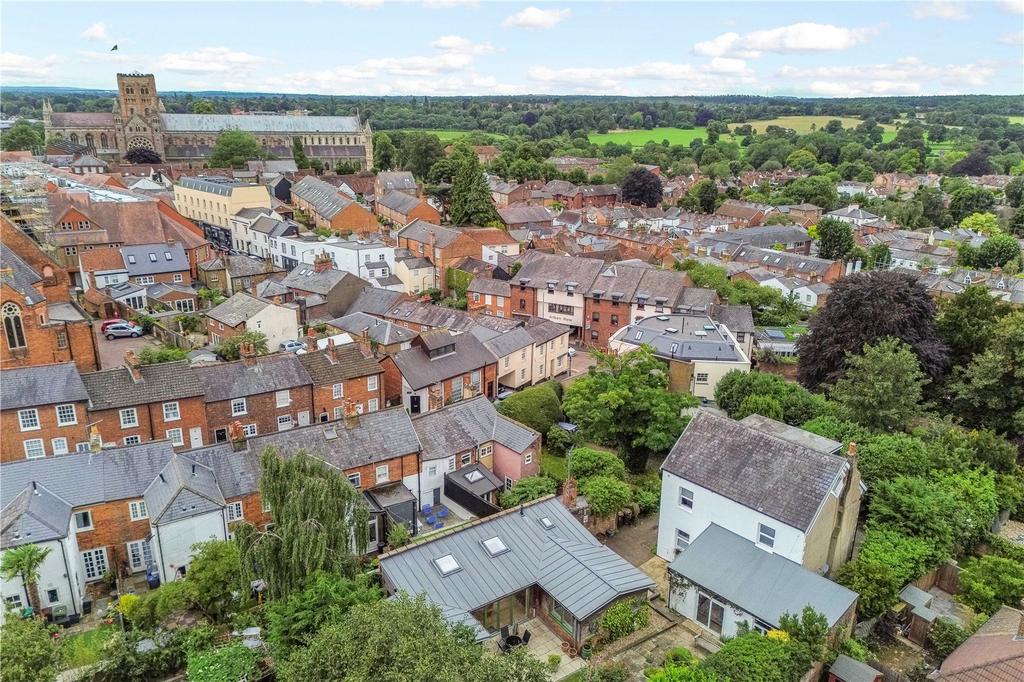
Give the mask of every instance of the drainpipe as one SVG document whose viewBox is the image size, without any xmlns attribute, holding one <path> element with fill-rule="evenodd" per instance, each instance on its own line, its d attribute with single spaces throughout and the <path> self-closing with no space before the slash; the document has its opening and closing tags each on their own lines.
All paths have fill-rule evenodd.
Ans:
<svg viewBox="0 0 1024 682">
<path fill-rule="evenodd" d="M 72 606 L 76 614 L 81 614 L 81 610 L 79 605 L 76 605 L 76 600 L 75 591 L 71 581 L 71 573 L 70 571 L 64 544 L 61 540 L 59 544 L 61 548 L 61 552 L 64 565 L 66 571 L 65 576 L 68 582 L 69 590 L 71 596 Z"/>
<path fill-rule="evenodd" d="M 153 527 L 156 533 L 157 542 L 161 561 L 160 562 L 160 571 L 161 585 L 168 579 L 166 568 L 166 557 L 163 551 L 159 528 L 158 526 L 154 525 Z"/>
</svg>

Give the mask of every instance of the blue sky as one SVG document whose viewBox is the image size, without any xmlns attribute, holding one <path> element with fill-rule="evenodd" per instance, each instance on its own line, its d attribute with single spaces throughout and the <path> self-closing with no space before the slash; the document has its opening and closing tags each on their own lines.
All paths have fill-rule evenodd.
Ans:
<svg viewBox="0 0 1024 682">
<path fill-rule="evenodd" d="M 0 84 L 114 88 L 116 71 L 155 72 L 159 88 L 336 94 L 422 95 L 551 93 L 566 94 L 678 95 L 743 93 L 809 96 L 845 96 L 979 93 L 1024 94 L 1024 0 L 981 2 L 540 2 L 526 3 L 455 0 L 362 0 L 225 3 L 221 2 L 32 3 L 4 1 L 0 26 Z"/>
</svg>

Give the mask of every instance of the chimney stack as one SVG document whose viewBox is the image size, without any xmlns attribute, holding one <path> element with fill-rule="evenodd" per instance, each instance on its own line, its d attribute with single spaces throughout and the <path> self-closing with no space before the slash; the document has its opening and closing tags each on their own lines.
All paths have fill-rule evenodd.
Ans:
<svg viewBox="0 0 1024 682">
<path fill-rule="evenodd" d="M 240 451 L 246 449 L 246 437 L 240 421 L 237 420 L 230 423 L 228 427 L 228 435 L 234 451 Z"/>
<path fill-rule="evenodd" d="M 317 334 L 314 328 L 311 326 L 308 327 L 305 341 L 306 341 L 307 351 L 311 352 L 315 352 L 317 349 Z"/>
<path fill-rule="evenodd" d="M 314 257 L 313 264 L 315 273 L 321 273 L 332 268 L 333 264 L 333 261 L 331 256 L 325 252 L 322 252 Z"/>
<path fill-rule="evenodd" d="M 563 482 L 563 490 L 562 501 L 565 507 L 566 507 L 571 511 L 576 508 L 577 494 L 577 482 L 571 475 Z"/>
<path fill-rule="evenodd" d="M 253 367 L 256 363 L 256 354 L 255 349 L 251 343 L 247 342 L 242 342 L 239 346 L 239 351 L 240 357 L 246 367 Z"/>
<path fill-rule="evenodd" d="M 848 451 L 847 455 L 849 459 L 856 460 L 857 456 L 857 443 L 852 441 L 848 445 Z"/>
<path fill-rule="evenodd" d="M 138 356 L 130 349 L 124 352 L 124 364 L 129 370 L 134 384 L 143 381 L 140 369 L 140 362 Z"/>
<path fill-rule="evenodd" d="M 359 416 L 354 403 L 351 399 L 346 398 L 343 402 L 344 425 L 346 429 L 351 430 L 359 426 Z"/>
</svg>

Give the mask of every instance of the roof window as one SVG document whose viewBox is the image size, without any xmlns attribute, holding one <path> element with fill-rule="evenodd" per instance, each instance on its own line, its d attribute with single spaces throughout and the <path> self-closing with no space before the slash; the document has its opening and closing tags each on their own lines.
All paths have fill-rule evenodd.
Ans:
<svg viewBox="0 0 1024 682">
<path fill-rule="evenodd" d="M 552 520 L 548 517 L 541 517 L 538 522 L 547 530 L 553 529 L 555 525 Z"/>
<path fill-rule="evenodd" d="M 491 557 L 496 557 L 509 551 L 508 547 L 501 538 L 496 536 L 482 541 L 482 545 Z"/>
<path fill-rule="evenodd" d="M 147 254 L 149 255 L 149 260 L 152 262 L 157 262 L 157 258 L 156 254 L 151 252 L 151 253 Z"/>
<path fill-rule="evenodd" d="M 136 262 L 136 257 L 133 255 L 129 254 L 127 257 L 129 264 L 135 264 Z"/>
<path fill-rule="evenodd" d="M 464 475 L 466 480 L 472 483 L 478 482 L 484 478 L 483 474 L 477 470 L 473 470 Z"/>
<path fill-rule="evenodd" d="M 446 577 L 455 573 L 461 570 L 461 567 L 453 555 L 449 554 L 434 559 L 433 562 L 436 568 L 442 577 Z"/>
<path fill-rule="evenodd" d="M 170 261 L 174 260 L 173 259 L 172 254 L 168 251 L 164 251 L 165 260 Z"/>
</svg>

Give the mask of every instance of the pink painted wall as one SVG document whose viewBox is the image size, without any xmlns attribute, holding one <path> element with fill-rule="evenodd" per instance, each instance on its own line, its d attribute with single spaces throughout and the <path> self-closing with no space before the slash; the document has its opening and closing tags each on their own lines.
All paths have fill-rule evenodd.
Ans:
<svg viewBox="0 0 1024 682">
<path fill-rule="evenodd" d="M 520 478 L 538 475 L 540 471 L 539 461 L 540 441 L 539 436 L 530 447 L 520 454 L 496 442 L 493 443 L 493 471 L 503 482 L 506 477 L 518 482 Z M 531 464 L 525 464 L 526 453 L 532 453 L 532 460 Z"/>
</svg>

